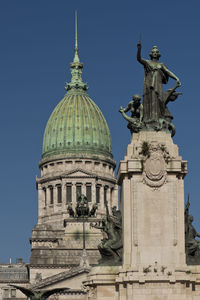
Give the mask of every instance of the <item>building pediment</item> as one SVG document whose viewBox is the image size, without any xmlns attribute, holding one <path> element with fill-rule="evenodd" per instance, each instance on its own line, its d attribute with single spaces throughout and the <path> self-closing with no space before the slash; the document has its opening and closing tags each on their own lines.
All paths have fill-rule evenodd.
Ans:
<svg viewBox="0 0 200 300">
<path fill-rule="evenodd" d="M 37 178 L 37 184 L 39 183 L 43 183 L 49 181 L 64 178 L 96 178 L 97 176 L 97 175 L 91 172 L 83 170 L 83 169 L 78 168 L 68 172 L 59 173 L 59 174 L 60 175 L 56 174 L 49 176 L 44 176 L 41 178 Z"/>
<path fill-rule="evenodd" d="M 96 177 L 96 175 L 94 173 L 84 170 L 80 168 L 77 168 L 77 169 L 70 171 L 62 175 L 65 175 L 63 176 L 68 178 L 71 177 L 69 178 L 80 177 Z"/>
</svg>

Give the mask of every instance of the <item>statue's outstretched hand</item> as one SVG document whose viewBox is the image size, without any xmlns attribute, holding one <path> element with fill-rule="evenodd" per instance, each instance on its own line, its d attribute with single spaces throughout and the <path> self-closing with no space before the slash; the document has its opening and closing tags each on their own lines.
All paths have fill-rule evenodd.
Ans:
<svg viewBox="0 0 200 300">
<path fill-rule="evenodd" d="M 119 110 L 119 111 L 121 114 L 124 110 L 122 106 L 121 106 Z"/>
<path fill-rule="evenodd" d="M 140 50 L 142 46 L 140 41 L 138 41 L 137 46 L 138 49 Z"/>
</svg>

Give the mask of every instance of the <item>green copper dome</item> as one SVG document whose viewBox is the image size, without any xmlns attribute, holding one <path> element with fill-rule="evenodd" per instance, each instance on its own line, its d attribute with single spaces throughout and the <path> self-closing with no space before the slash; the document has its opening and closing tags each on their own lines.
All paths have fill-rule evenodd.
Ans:
<svg viewBox="0 0 200 300">
<path fill-rule="evenodd" d="M 100 155 L 108 158 L 112 158 L 112 149 L 109 129 L 103 115 L 98 107 L 89 97 L 86 92 L 77 90 L 76 93 L 69 91 L 62 100 L 55 108 L 49 119 L 44 133 L 42 158 L 63 154 L 69 156 L 76 156 L 87 155 L 98 156 Z"/>
<path fill-rule="evenodd" d="M 98 107 L 90 98 L 86 92 L 87 88 L 87 84 L 83 83 L 82 78 L 82 73 L 83 65 L 80 61 L 78 55 L 78 49 L 76 45 L 74 60 L 70 65 L 72 77 L 71 82 L 66 85 L 67 94 L 64 97 L 55 108 L 48 121 L 44 134 L 43 142 L 42 161 L 44 161 L 58 157 L 83 157 L 100 158 L 106 160 L 108 160 L 113 163 L 112 149 L 110 133 L 108 126 L 102 113 Z"/>
</svg>

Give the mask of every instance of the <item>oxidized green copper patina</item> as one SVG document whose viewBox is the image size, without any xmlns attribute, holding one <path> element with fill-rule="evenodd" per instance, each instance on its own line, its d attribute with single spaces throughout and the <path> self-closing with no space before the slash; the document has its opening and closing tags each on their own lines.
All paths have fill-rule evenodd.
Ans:
<svg viewBox="0 0 200 300">
<path fill-rule="evenodd" d="M 90 98 L 86 92 L 87 88 L 87 84 L 82 81 L 82 74 L 83 64 L 80 62 L 78 54 L 77 37 L 76 35 L 74 59 L 70 66 L 72 77 L 71 82 L 66 84 L 67 93 L 61 101 L 56 107 L 50 117 L 46 126 L 43 141 L 42 161 L 49 158 L 55 158 L 56 156 L 73 157 L 88 157 L 88 155 L 92 158 L 96 158 L 100 157 L 102 159 L 108 160 L 113 163 L 112 149 L 110 133 L 108 126 L 102 113 L 98 107 Z"/>
</svg>

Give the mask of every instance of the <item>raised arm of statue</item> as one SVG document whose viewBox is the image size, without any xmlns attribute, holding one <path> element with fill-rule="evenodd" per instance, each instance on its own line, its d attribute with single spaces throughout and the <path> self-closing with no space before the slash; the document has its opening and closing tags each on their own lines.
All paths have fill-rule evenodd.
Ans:
<svg viewBox="0 0 200 300">
<path fill-rule="evenodd" d="M 139 62 L 144 65 L 146 65 L 146 59 L 145 61 L 142 57 L 141 59 L 141 46 L 142 48 L 141 42 L 138 42 L 137 47 L 138 48 L 137 53 L 137 58 L 138 62 Z"/>
<path fill-rule="evenodd" d="M 137 53 L 137 58 L 138 62 L 142 64 L 143 65 L 145 70 L 148 72 L 150 72 L 152 69 L 150 65 L 148 64 L 147 60 L 143 59 L 141 56 L 141 46 L 142 48 L 141 42 L 138 42 L 137 47 L 138 48 Z"/>
</svg>

